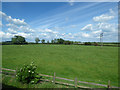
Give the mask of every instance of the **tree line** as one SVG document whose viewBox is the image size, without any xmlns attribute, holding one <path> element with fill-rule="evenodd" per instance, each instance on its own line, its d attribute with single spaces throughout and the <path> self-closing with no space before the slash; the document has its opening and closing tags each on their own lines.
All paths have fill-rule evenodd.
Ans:
<svg viewBox="0 0 120 90">
<path fill-rule="evenodd" d="M 41 41 L 38 37 L 36 38 L 35 39 L 35 43 L 31 43 L 26 41 L 25 37 L 16 35 L 16 37 L 15 35 L 12 39 L 11 37 L 11 41 L 2 42 L 2 45 L 8 45 L 15 44 L 19 45 L 28 44 L 38 44 L 40 42 L 43 44 L 61 44 L 70 45 L 74 44 L 79 45 L 77 44 L 86 45 L 92 45 L 92 43 L 90 42 L 81 43 L 80 41 L 73 41 L 65 40 L 61 38 L 56 39 L 56 38 L 51 40 L 51 41 L 48 40 L 47 42 L 45 39 L 41 39 Z M 94 44 L 97 45 L 97 43 Z"/>
<path fill-rule="evenodd" d="M 46 44 L 44 43 L 51 44 L 67 44 L 65 45 L 75 44 L 82 43 L 78 41 L 73 41 L 65 40 L 61 38 L 56 39 L 52 39 L 50 42 L 49 40 L 45 42 L 45 39 L 41 39 L 41 40 L 39 38 L 35 38 L 35 41 L 37 45 L 40 41 L 42 42 L 40 43 Z"/>
<path fill-rule="evenodd" d="M 86 42 L 82 43 L 79 41 L 73 41 L 65 40 L 61 38 L 56 39 L 56 38 L 51 40 L 51 41 L 43 39 L 40 40 L 37 36 L 35 39 L 35 43 L 31 43 L 26 41 L 25 37 L 16 35 L 16 37 L 15 35 L 12 39 L 11 37 L 11 41 L 7 41 L 0 43 L 0 44 L 5 45 L 10 45 L 15 44 L 19 45 L 28 44 L 39 44 L 37 43 L 42 44 L 59 44 L 72 45 L 72 44 L 77 45 L 91 45 L 98 46 L 102 44 L 99 42 Z M 120 43 L 103 43 L 106 44 L 113 44 L 117 45 Z"/>
<path fill-rule="evenodd" d="M 19 44 L 17 45 L 26 44 L 38 44 L 39 42 L 43 44 L 66 44 L 64 45 L 77 44 L 81 42 L 77 41 L 73 41 L 65 40 L 61 38 L 55 39 L 50 40 L 52 41 L 47 40 L 47 42 L 45 39 L 41 39 L 41 41 L 38 37 L 36 38 L 35 39 L 35 43 L 31 43 L 27 42 L 26 41 L 25 37 L 16 35 L 16 37 L 15 35 L 12 39 L 11 37 L 11 41 L 2 42 L 3 46 L 4 45 L 8 44 L 6 45 L 10 44 L 8 45 L 15 44 Z"/>
</svg>

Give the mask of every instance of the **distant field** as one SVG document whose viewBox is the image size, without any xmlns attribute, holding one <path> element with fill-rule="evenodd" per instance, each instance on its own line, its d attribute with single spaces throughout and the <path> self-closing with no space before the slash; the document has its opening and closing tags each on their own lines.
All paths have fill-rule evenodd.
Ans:
<svg viewBox="0 0 120 90">
<path fill-rule="evenodd" d="M 2 67 L 7 68 L 14 69 L 22 67 L 25 64 L 30 64 L 33 60 L 38 67 L 37 69 L 39 73 L 51 75 L 53 75 L 53 72 L 56 72 L 56 75 L 60 77 L 66 78 L 73 79 L 76 77 L 79 79 L 77 80 L 92 82 L 98 83 L 107 84 L 108 80 L 112 81 L 111 82 L 111 85 L 116 86 L 118 86 L 118 47 L 109 47 L 105 46 L 101 48 L 100 46 L 90 46 L 72 45 L 21 45 L 3 45 L 2 48 Z"/>
</svg>

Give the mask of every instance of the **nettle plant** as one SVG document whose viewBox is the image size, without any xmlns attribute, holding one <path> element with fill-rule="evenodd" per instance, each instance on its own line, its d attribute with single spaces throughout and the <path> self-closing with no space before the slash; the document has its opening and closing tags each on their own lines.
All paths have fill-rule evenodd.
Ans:
<svg viewBox="0 0 120 90">
<path fill-rule="evenodd" d="M 33 62 L 29 65 L 25 65 L 21 68 L 18 70 L 17 71 L 16 77 L 18 81 L 21 81 L 19 82 L 30 84 L 28 83 L 34 84 L 38 83 L 42 77 L 38 75 L 38 73 L 36 71 L 37 66 L 33 63 L 35 62 Z"/>
</svg>

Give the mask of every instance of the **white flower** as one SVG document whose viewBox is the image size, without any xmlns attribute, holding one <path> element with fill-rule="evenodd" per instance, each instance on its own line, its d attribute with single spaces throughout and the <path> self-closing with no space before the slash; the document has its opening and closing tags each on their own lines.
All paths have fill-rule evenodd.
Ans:
<svg viewBox="0 0 120 90">
<path fill-rule="evenodd" d="M 34 73 L 33 71 L 32 73 Z"/>
<path fill-rule="evenodd" d="M 22 71 L 22 68 L 19 70 Z"/>
<path fill-rule="evenodd" d="M 34 83 L 34 81 L 31 81 L 31 83 Z"/>
<path fill-rule="evenodd" d="M 30 71 L 31 70 L 27 71 L 30 72 Z"/>
</svg>

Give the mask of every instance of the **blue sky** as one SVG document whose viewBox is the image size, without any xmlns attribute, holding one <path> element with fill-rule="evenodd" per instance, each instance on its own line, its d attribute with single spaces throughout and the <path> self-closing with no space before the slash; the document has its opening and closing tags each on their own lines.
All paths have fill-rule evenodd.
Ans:
<svg viewBox="0 0 120 90">
<path fill-rule="evenodd" d="M 55 38 L 62 38 L 66 40 L 81 41 L 83 42 L 88 41 L 94 42 L 99 42 L 99 37 L 101 32 L 105 33 L 104 34 L 103 39 L 104 37 L 104 42 L 117 42 L 118 40 L 118 27 L 117 29 L 118 23 L 118 3 L 116 2 L 15 2 L 3 2 L 2 5 L 2 10 L 0 13 L 2 16 L 2 24 L 0 21 L 0 26 L 2 26 L 2 31 L 0 31 L 0 36 L 2 36 L 2 40 L 4 41 L 9 40 L 15 35 L 20 35 L 25 37 L 28 42 L 33 42 L 37 36 L 41 39 L 50 40 L 51 40 Z"/>
</svg>

